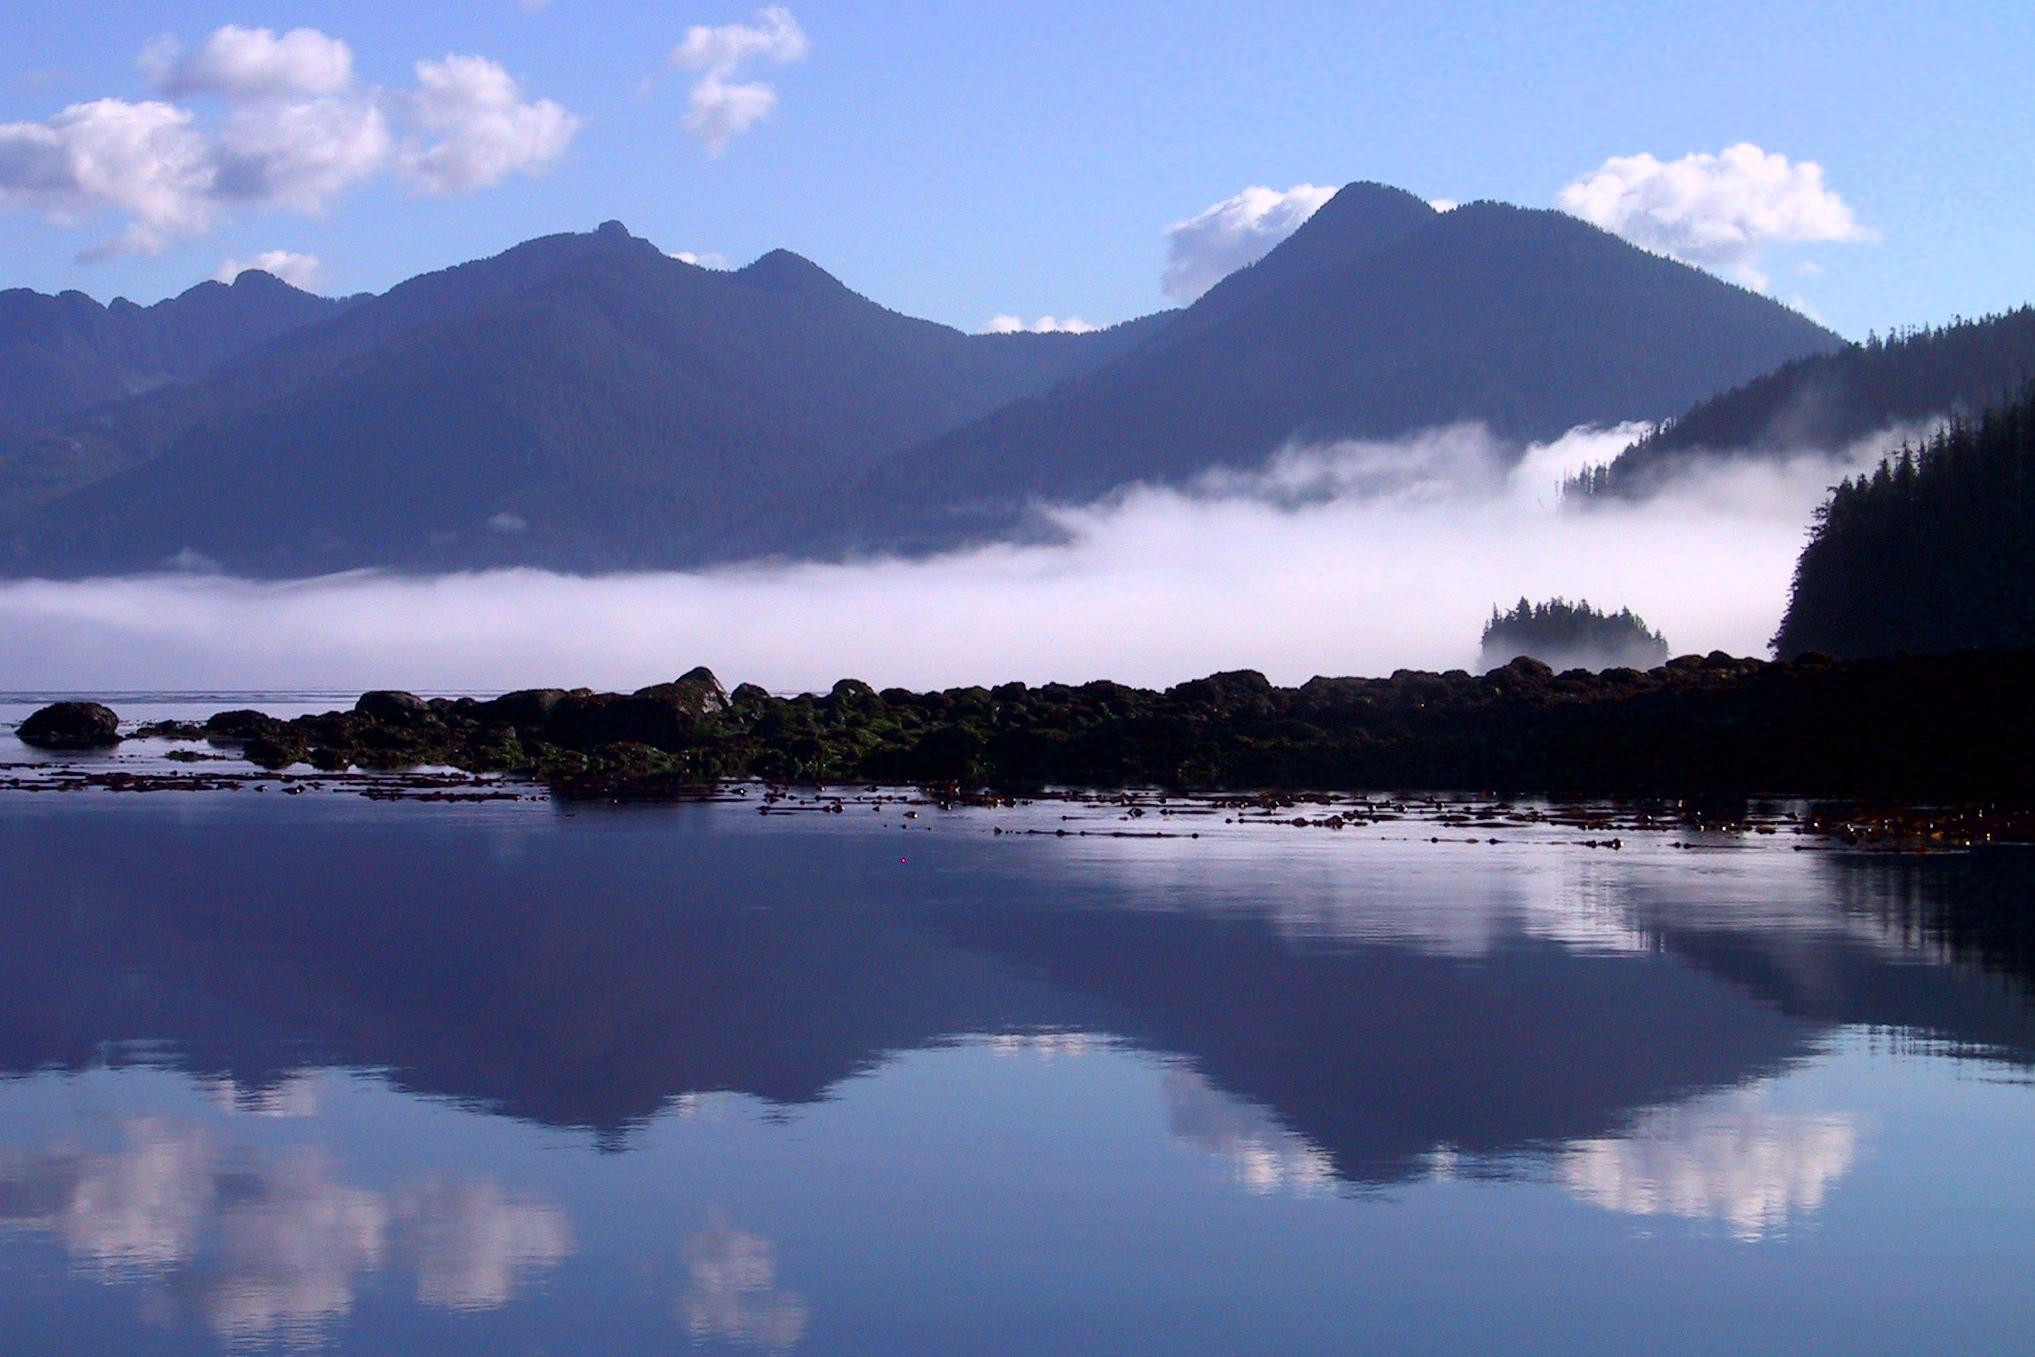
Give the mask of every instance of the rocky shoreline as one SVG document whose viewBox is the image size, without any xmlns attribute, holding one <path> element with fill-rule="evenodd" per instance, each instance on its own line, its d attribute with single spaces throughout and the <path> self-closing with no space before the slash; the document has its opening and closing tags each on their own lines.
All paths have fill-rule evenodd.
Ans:
<svg viewBox="0 0 2035 1357">
<path fill-rule="evenodd" d="M 844 679 L 825 694 L 779 697 L 748 683 L 729 691 L 705 668 L 631 694 L 534 688 L 483 700 L 369 691 L 351 709 L 285 720 L 248 710 L 140 727 L 134 735 L 208 741 L 271 771 L 302 764 L 323 772 L 441 767 L 535 778 L 560 797 L 665 798 L 726 781 L 927 785 L 1009 792 L 1055 787 L 1230 791 L 1440 788 L 1551 795 L 1829 797 L 2035 806 L 2035 653 L 2011 652 L 1837 662 L 1815 655 L 1780 664 L 1726 656 L 1682 657 L 1655 669 L 1558 673 L 1525 658 L 1482 675 L 1402 671 L 1387 678 L 1320 678 L 1280 688 L 1253 671 L 1224 672 L 1159 691 L 1103 682 L 913 692 Z M 90 749 L 119 741 L 118 716 L 98 704 L 62 703 L 34 713 L 19 730 L 25 744 Z"/>
</svg>

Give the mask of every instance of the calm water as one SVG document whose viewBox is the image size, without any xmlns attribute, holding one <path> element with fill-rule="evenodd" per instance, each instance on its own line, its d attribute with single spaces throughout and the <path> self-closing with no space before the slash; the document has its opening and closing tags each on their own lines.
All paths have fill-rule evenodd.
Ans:
<svg viewBox="0 0 2035 1357">
<path fill-rule="evenodd" d="M 1175 820 L 1201 839 L 1034 838 L 993 829 L 1150 829 L 1086 808 L 759 817 L 753 804 L 572 810 L 545 803 L 408 804 L 242 792 L 0 794 L 0 1343 L 16 1352 L 926 1353 L 2007 1352 L 2035 1343 L 2035 1025 L 2026 911 L 2035 861 L 2016 854 L 1921 859 L 1802 850 L 1786 835 L 1674 849 L 1667 834 L 1593 851 L 1573 831 L 1506 832 L 1503 844 L 1431 843 L 1427 825 L 1324 832 Z"/>
</svg>

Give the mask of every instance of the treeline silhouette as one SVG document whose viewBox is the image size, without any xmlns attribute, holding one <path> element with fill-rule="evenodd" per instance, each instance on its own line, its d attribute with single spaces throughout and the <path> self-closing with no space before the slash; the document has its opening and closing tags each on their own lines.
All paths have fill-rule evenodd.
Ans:
<svg viewBox="0 0 2035 1357">
<path fill-rule="evenodd" d="M 1666 638 L 1625 607 L 1612 614 L 1595 608 L 1586 600 L 1573 603 L 1560 597 L 1534 605 L 1523 596 L 1512 610 L 1502 613 L 1495 607 L 1482 635 L 1482 663 L 1489 669 L 1522 655 L 1538 659 L 1556 669 L 1626 667 L 1646 670 L 1667 661 L 1670 651 Z"/>
<path fill-rule="evenodd" d="M 1870 474 L 1844 481 L 1818 511 L 1794 578 L 1789 606 L 1773 644 L 1782 658 L 1818 651 L 1842 658 L 1979 649 L 2035 648 L 2035 383 L 2014 400 L 1971 421 L 1958 420 L 1919 449 L 1904 446 Z"/>
<path fill-rule="evenodd" d="M 1934 419 L 1969 418 L 2016 395 L 2035 375 L 2035 305 L 1939 326 L 1900 330 L 1831 352 L 1796 359 L 1750 382 L 1706 400 L 1627 447 L 1611 464 L 1578 472 L 1564 487 L 1567 498 L 1585 502 L 1597 496 L 1632 497 L 1647 494 L 1676 472 L 1711 454 L 1837 451 L 1889 427 Z"/>
</svg>

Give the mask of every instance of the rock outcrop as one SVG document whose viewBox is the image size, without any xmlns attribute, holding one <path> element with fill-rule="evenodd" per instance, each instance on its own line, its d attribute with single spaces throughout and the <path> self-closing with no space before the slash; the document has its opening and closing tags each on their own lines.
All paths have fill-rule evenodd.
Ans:
<svg viewBox="0 0 2035 1357">
<path fill-rule="evenodd" d="M 1444 790 L 1667 796 L 1759 794 L 2035 802 L 2035 651 L 1836 662 L 1820 654 L 1778 664 L 1718 654 L 1682 657 L 1650 670 L 1563 671 L 1524 657 L 1487 673 L 1401 671 L 1387 678 L 1318 677 L 1297 688 L 1278 687 L 1254 671 L 1223 672 L 1157 692 L 1114 683 L 975 686 L 922 693 L 843 679 L 827 693 L 779 697 L 746 683 L 731 695 L 704 669 L 632 694 L 530 689 L 483 701 L 369 693 L 353 709 L 284 721 L 247 711 L 224 712 L 185 733 L 240 746 L 263 766 L 396 768 L 439 763 L 477 771 L 522 771 L 582 795 L 635 795 L 647 786 L 695 786 L 717 780 L 937 782 L 996 787 L 1156 787 L 1185 789 Z"/>
<path fill-rule="evenodd" d="M 95 702 L 67 701 L 48 705 L 31 714 L 19 727 L 16 735 L 25 744 L 42 749 L 85 749 L 110 747 L 120 743 L 118 716 L 110 708 Z"/>
</svg>

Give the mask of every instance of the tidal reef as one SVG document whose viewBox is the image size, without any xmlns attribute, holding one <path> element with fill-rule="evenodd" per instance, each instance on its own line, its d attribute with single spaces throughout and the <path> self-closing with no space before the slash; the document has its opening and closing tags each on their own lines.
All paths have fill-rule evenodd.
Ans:
<svg viewBox="0 0 2035 1357">
<path fill-rule="evenodd" d="M 631 694 L 537 688 L 480 700 L 370 691 L 349 710 L 282 720 L 252 711 L 224 711 L 203 722 L 143 726 L 136 734 L 211 740 L 265 768 L 388 769 L 434 766 L 532 775 L 563 796 L 655 796 L 722 781 L 932 783 L 995 789 L 1157 787 L 1186 790 L 1423 788 L 1610 796 L 1781 795 L 2035 804 L 2035 653 L 2011 651 L 1837 662 L 1816 654 L 1774 663 L 1719 654 L 1682 657 L 1650 670 L 1567 671 L 1522 658 L 1484 674 L 1401 671 L 1387 678 L 1319 678 L 1280 688 L 1255 671 L 1222 672 L 1156 692 L 1106 681 L 908 691 L 844 679 L 823 695 L 775 696 L 750 683 L 729 691 L 705 668 Z M 22 728 L 50 729 L 59 719 L 48 708 Z"/>
</svg>

